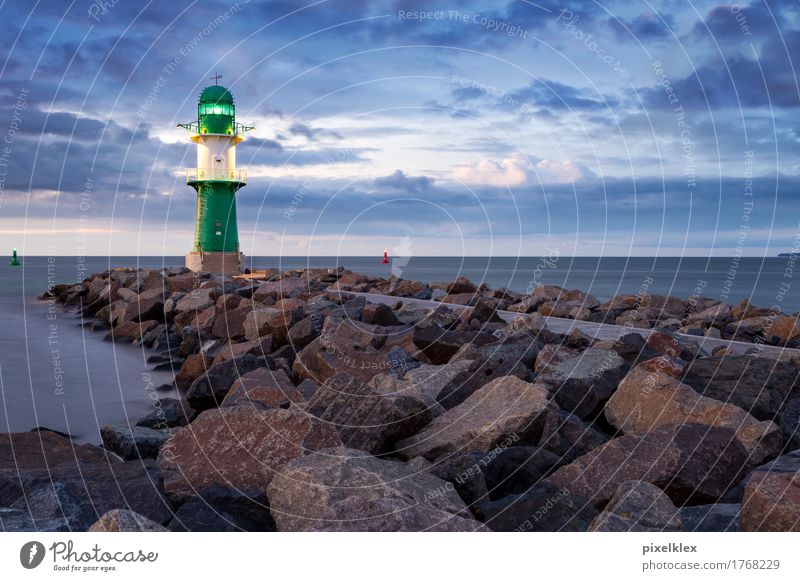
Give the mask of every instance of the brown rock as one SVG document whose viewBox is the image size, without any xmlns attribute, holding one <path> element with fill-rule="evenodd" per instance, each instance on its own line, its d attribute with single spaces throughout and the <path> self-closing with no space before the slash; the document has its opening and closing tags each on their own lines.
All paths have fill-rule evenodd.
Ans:
<svg viewBox="0 0 800 581">
<path fill-rule="evenodd" d="M 477 292 L 477 286 L 465 277 L 459 277 L 446 285 L 445 290 L 449 293 L 454 294 L 469 293 L 471 294 Z"/>
<path fill-rule="evenodd" d="M 210 288 L 197 288 L 189 292 L 182 298 L 178 302 L 175 307 L 175 313 L 184 313 L 188 312 L 195 313 L 202 311 L 214 305 L 215 299 L 212 295 L 214 289 Z"/>
<path fill-rule="evenodd" d="M 257 368 L 267 366 L 266 358 L 245 354 L 218 364 L 210 368 L 193 382 L 186 393 L 186 400 L 193 409 L 200 411 L 217 406 L 221 403 L 235 381 L 245 374 Z"/>
<path fill-rule="evenodd" d="M 777 343 L 785 343 L 800 336 L 800 325 L 795 317 L 785 316 L 777 316 L 768 323 L 764 328 L 764 334 L 767 338 L 772 340 Z"/>
<path fill-rule="evenodd" d="M 689 501 L 696 503 L 716 501 L 732 488 L 744 477 L 748 456 L 732 430 L 691 424 L 664 426 L 642 435 L 628 434 L 614 439 L 554 472 L 550 478 L 554 483 L 576 494 L 586 496 L 598 507 L 604 506 L 620 485 L 627 480 L 644 480 L 661 488 L 677 506 Z"/>
<path fill-rule="evenodd" d="M 442 299 L 443 303 L 453 304 L 465 306 L 470 306 L 474 305 L 477 301 L 479 297 L 477 294 L 471 293 L 459 293 L 455 294 L 449 294 Z"/>
<path fill-rule="evenodd" d="M 416 349 L 411 341 L 412 335 L 408 332 L 392 337 L 374 335 L 355 327 L 356 322 L 346 320 L 342 322 L 334 333 L 323 333 L 297 354 L 292 368 L 293 374 L 298 381 L 311 378 L 321 384 L 341 370 L 368 383 L 374 376 L 387 372 L 400 376 L 421 364 L 415 359 Z M 381 347 L 375 348 L 376 341 Z"/>
<path fill-rule="evenodd" d="M 252 307 L 239 307 L 226 309 L 220 312 L 217 317 L 212 328 L 212 334 L 216 337 L 220 338 L 239 339 L 244 337 L 245 333 L 244 324 L 249 313 L 253 310 Z M 231 295 L 225 295 L 226 297 Z"/>
<path fill-rule="evenodd" d="M 740 530 L 749 532 L 760 531 L 770 531 L 779 532 L 800 531 L 800 451 L 794 451 L 758 468 L 752 472 L 746 480 L 743 503 L 740 519 Z"/>
<path fill-rule="evenodd" d="M 117 342 L 133 342 L 141 340 L 142 336 L 159 325 L 158 321 L 153 320 L 149 320 L 142 323 L 137 323 L 133 321 L 127 321 L 115 327 L 106 335 L 105 340 Z"/>
<path fill-rule="evenodd" d="M 438 395 L 444 391 L 453 391 L 458 389 L 462 384 L 470 379 L 474 362 L 470 360 L 462 360 L 451 364 L 439 365 L 430 365 L 424 364 L 417 368 L 407 371 L 402 378 L 390 373 L 386 373 L 375 376 L 369 383 L 379 393 L 385 395 L 411 397 L 435 416 L 441 415 L 445 410 L 437 401 Z"/>
<path fill-rule="evenodd" d="M 196 353 L 188 356 L 184 362 L 175 378 L 176 386 L 182 389 L 188 388 L 194 381 L 202 375 L 210 368 L 212 359 L 204 353 Z"/>
<path fill-rule="evenodd" d="M 756 466 L 778 454 L 784 445 L 781 429 L 771 421 L 759 421 L 737 406 L 702 396 L 690 387 L 666 373 L 656 372 L 637 366 L 623 380 L 605 407 L 605 417 L 613 425 L 627 434 L 645 434 L 656 428 L 671 424 L 698 424 L 710 426 L 731 428 L 749 455 L 750 465 Z"/>
<path fill-rule="evenodd" d="M 220 407 L 228 407 L 236 405 L 257 405 L 266 409 L 273 408 L 288 408 L 292 403 L 301 404 L 306 400 L 297 390 L 283 369 L 273 370 L 266 368 L 259 368 L 245 374 L 235 381 Z"/>
<path fill-rule="evenodd" d="M 362 318 L 363 322 L 369 324 L 383 326 L 396 326 L 401 324 L 390 307 L 382 303 L 368 303 L 364 307 Z"/>
<path fill-rule="evenodd" d="M 602 513 L 595 518 L 589 528 L 590 531 L 614 532 L 682 532 L 682 523 L 680 513 L 665 493 L 659 488 L 647 482 L 641 481 L 626 481 L 619 486 Z"/>
<path fill-rule="evenodd" d="M 771 420 L 778 421 L 785 405 L 794 394 L 800 394 L 800 377 L 798 377 L 797 368 L 790 363 L 746 355 L 732 355 L 716 356 L 695 359 L 687 369 L 682 380 L 703 395 L 741 407 L 759 420 Z"/>
<path fill-rule="evenodd" d="M 284 298 L 297 298 L 307 293 L 313 292 L 315 290 L 321 290 L 321 285 L 299 278 L 283 278 L 277 281 L 262 283 L 253 294 L 253 299 L 260 302 L 270 299 L 277 301 Z"/>
<path fill-rule="evenodd" d="M 287 463 L 267 487 L 267 494 L 279 531 L 479 531 L 487 529 L 469 516 L 467 508 L 449 483 L 419 470 L 408 464 L 374 458 L 360 451 L 341 448 L 320 454 L 310 455 Z"/>
<path fill-rule="evenodd" d="M 267 335 L 251 341 L 246 341 L 238 343 L 228 342 L 221 346 L 214 356 L 212 365 L 217 365 L 225 361 L 247 354 L 258 356 L 264 356 L 272 352 L 272 335 Z"/>
<path fill-rule="evenodd" d="M 290 330 L 288 336 L 288 341 L 291 346 L 298 351 L 304 348 L 321 333 L 326 318 L 320 313 L 312 313 L 310 316 L 306 317 L 293 325 Z"/>
<path fill-rule="evenodd" d="M 385 395 L 380 393 L 373 387 L 346 373 L 337 373 L 318 388 L 309 402 L 303 406 L 308 413 L 336 428 L 344 445 L 351 448 L 360 449 L 376 455 L 388 451 L 395 442 L 414 433 L 431 420 L 431 414 L 423 405 L 411 398 L 401 395 Z"/>
<path fill-rule="evenodd" d="M 400 457 L 409 458 L 423 456 L 430 460 L 465 449 L 486 452 L 500 445 L 510 437 L 518 445 L 537 442 L 540 437 L 549 405 L 547 388 L 539 384 L 531 384 L 513 376 L 496 379 L 476 391 L 461 404 L 449 410 L 435 419 L 419 433 L 398 443 L 397 450 Z"/>
<path fill-rule="evenodd" d="M 576 350 L 566 346 L 548 343 L 544 345 L 537 355 L 534 368 L 537 374 L 550 373 L 562 362 L 579 354 Z"/>
<path fill-rule="evenodd" d="M 498 341 L 496 337 L 488 333 L 477 333 L 473 331 L 449 331 L 437 325 L 430 325 L 423 328 L 414 328 L 413 342 L 431 362 L 437 365 L 446 364 L 461 349 L 466 345 L 474 344 L 478 347 Z"/>
<path fill-rule="evenodd" d="M 572 358 L 566 359 L 556 366 L 552 372 L 542 377 L 542 381 L 551 384 L 555 400 L 561 408 L 582 418 L 587 418 L 595 415 L 606 401 L 614 392 L 627 371 L 627 364 L 616 352 L 593 348 L 589 348 Z"/>
<path fill-rule="evenodd" d="M 169 532 L 165 527 L 133 511 L 124 509 L 114 509 L 103 514 L 98 521 L 89 528 L 89 532 Z"/>
<path fill-rule="evenodd" d="M 158 460 L 164 479 L 165 492 L 172 502 L 179 504 L 195 495 L 196 491 L 217 484 L 234 487 L 258 489 L 268 485 L 283 465 L 295 458 L 341 444 L 339 437 L 333 428 L 304 413 L 290 409 L 261 410 L 250 407 L 235 406 L 206 411 L 188 426 L 175 435 L 162 447 Z"/>
<path fill-rule="evenodd" d="M 245 337 L 249 340 L 253 340 L 268 334 L 272 335 L 273 344 L 277 347 L 286 343 L 289 329 L 297 320 L 295 311 L 284 311 L 280 309 L 272 308 L 263 308 L 249 311 L 244 323 Z"/>
</svg>

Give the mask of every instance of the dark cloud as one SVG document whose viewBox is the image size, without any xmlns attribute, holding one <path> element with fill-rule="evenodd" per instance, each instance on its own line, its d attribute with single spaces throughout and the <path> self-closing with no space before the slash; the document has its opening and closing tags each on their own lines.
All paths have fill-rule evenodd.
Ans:
<svg viewBox="0 0 800 581">
<path fill-rule="evenodd" d="M 790 56 L 800 54 L 800 31 L 788 31 L 780 38 L 772 37 L 765 42 L 758 59 L 745 55 L 736 55 L 720 62 L 719 57 L 699 67 L 690 75 L 670 81 L 677 97 L 682 105 L 701 110 L 712 108 L 796 108 L 800 106 L 800 95 L 796 73 Z M 663 108 L 666 102 L 665 94 L 662 86 L 642 90 L 647 106 Z M 669 63 L 664 63 L 665 72 L 670 73 L 666 69 Z"/>
<path fill-rule="evenodd" d="M 386 187 L 411 193 L 418 193 L 427 190 L 432 186 L 433 182 L 431 178 L 424 176 L 410 177 L 401 170 L 397 169 L 392 175 L 376 178 L 373 182 L 374 185 L 380 187 Z"/>
<path fill-rule="evenodd" d="M 302 136 L 310 141 L 314 141 L 320 137 L 327 137 L 335 139 L 341 139 L 342 137 L 338 132 L 320 128 L 313 127 L 304 123 L 296 122 L 290 126 L 289 131 L 292 135 Z"/>
<path fill-rule="evenodd" d="M 718 5 L 709 10 L 702 20 L 697 22 L 692 29 L 692 34 L 699 38 L 711 36 L 718 42 L 726 43 L 733 41 L 752 42 L 771 34 L 780 34 L 780 28 L 777 24 L 783 21 L 781 8 L 781 3 L 772 2 L 775 6 L 771 7 L 766 3 L 749 4 L 731 3 Z"/>
<path fill-rule="evenodd" d="M 675 24 L 674 19 L 671 14 L 658 15 L 651 12 L 645 12 L 628 21 L 622 17 L 616 18 L 609 18 L 608 23 L 610 27 L 618 38 L 624 40 L 637 40 L 642 43 L 646 44 L 651 41 L 666 37 L 670 35 L 670 30 L 675 30 Z"/>
<path fill-rule="evenodd" d="M 554 111 L 577 110 L 586 110 L 590 111 L 603 110 L 616 107 L 619 103 L 615 97 L 600 95 L 591 90 L 579 88 L 552 80 L 537 80 L 524 87 L 508 93 L 512 100 L 504 99 L 503 103 L 510 103 L 514 108 L 519 108 L 517 102 L 525 103 L 531 107 L 547 108 Z"/>
</svg>

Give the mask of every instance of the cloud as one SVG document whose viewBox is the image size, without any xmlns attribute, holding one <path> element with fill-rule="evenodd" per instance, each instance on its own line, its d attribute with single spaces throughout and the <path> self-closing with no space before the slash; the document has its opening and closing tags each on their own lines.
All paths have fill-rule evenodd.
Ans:
<svg viewBox="0 0 800 581">
<path fill-rule="evenodd" d="M 509 93 L 513 104 L 517 101 L 525 102 L 532 106 L 544 107 L 554 110 L 586 110 L 590 111 L 603 110 L 616 107 L 620 104 L 617 99 L 612 96 L 600 95 L 594 90 L 580 88 L 552 80 L 535 80 L 527 86 L 515 90 Z"/>
<path fill-rule="evenodd" d="M 800 54 L 800 31 L 786 31 L 782 36 L 775 35 L 765 41 L 757 60 L 745 54 L 737 54 L 724 59 L 718 55 L 689 75 L 670 81 L 675 94 L 682 105 L 696 106 L 702 110 L 713 108 L 800 108 L 800 97 L 797 78 L 791 55 Z M 641 90 L 648 105 L 663 108 L 667 102 L 663 87 L 657 86 Z M 669 74 L 664 61 L 665 71 Z"/>
<path fill-rule="evenodd" d="M 403 191 L 409 193 L 417 193 L 429 189 L 433 183 L 432 179 L 426 176 L 410 177 L 401 170 L 397 169 L 392 175 L 376 178 L 373 182 L 375 186 L 381 187 L 385 187 Z"/>
<path fill-rule="evenodd" d="M 670 29 L 674 30 L 675 26 L 674 18 L 670 14 L 658 15 L 651 12 L 645 12 L 637 16 L 631 20 L 627 20 L 623 18 L 609 18 L 608 22 L 616 37 L 622 40 L 637 40 L 645 44 L 650 41 L 666 37 L 670 34 Z"/>
<path fill-rule="evenodd" d="M 594 177 L 593 173 L 586 168 L 568 160 L 562 161 L 544 159 L 534 162 L 528 157 L 518 152 L 498 162 L 487 158 L 474 163 L 458 165 L 453 171 L 453 177 L 457 180 L 468 184 L 501 187 L 515 187 L 538 183 L 547 184 L 553 183 L 558 184 L 572 183 Z"/>
<path fill-rule="evenodd" d="M 710 34 L 718 41 L 729 41 L 734 40 L 753 41 L 753 31 L 770 31 L 779 34 L 773 16 L 780 22 L 782 19 L 780 10 L 771 10 L 762 4 L 743 4 L 729 3 L 714 6 L 702 20 L 695 23 L 692 32 L 696 37 L 706 37 Z"/>
</svg>

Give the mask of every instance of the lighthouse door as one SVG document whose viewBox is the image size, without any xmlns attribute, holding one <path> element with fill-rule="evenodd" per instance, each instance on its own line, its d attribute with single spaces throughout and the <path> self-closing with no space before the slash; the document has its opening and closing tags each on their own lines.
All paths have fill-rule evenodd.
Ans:
<svg viewBox="0 0 800 581">
<path fill-rule="evenodd" d="M 225 175 L 224 161 L 224 157 L 220 155 L 214 156 L 214 161 L 213 176 L 216 178 L 224 177 Z"/>
</svg>

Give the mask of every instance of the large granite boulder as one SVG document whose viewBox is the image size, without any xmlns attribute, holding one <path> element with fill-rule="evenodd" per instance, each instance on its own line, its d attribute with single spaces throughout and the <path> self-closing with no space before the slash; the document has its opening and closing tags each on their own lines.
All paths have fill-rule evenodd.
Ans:
<svg viewBox="0 0 800 581">
<path fill-rule="evenodd" d="M 283 369 L 273 370 L 265 367 L 261 367 L 245 374 L 236 380 L 222 402 L 221 407 L 228 407 L 236 405 L 252 405 L 265 408 L 288 408 L 292 403 L 301 404 L 306 400 L 297 390 L 286 373 Z"/>
<path fill-rule="evenodd" d="M 303 407 L 308 413 L 334 427 L 338 432 L 344 445 L 351 448 L 364 450 L 375 455 L 390 451 L 392 445 L 400 439 L 415 433 L 430 421 L 432 416 L 426 407 L 416 400 L 404 395 L 380 394 L 374 387 L 347 373 L 341 372 L 330 378 L 316 390 L 313 396 Z"/>
<path fill-rule="evenodd" d="M 480 503 L 477 508 L 478 517 L 492 530 L 503 532 L 581 532 L 586 531 L 598 512 L 587 499 L 544 480 L 523 493 Z"/>
<path fill-rule="evenodd" d="M 184 426 L 190 422 L 193 416 L 193 411 L 186 401 L 173 398 L 163 398 L 154 403 L 155 410 L 139 420 L 136 425 L 149 428 L 156 430 L 162 430 L 165 428 L 174 428 Z"/>
<path fill-rule="evenodd" d="M 256 489 L 268 484 L 278 469 L 291 459 L 325 448 L 340 445 L 341 441 L 334 428 L 302 412 L 292 409 L 273 409 L 265 410 L 242 406 L 235 406 L 205 411 L 186 428 L 176 434 L 162 447 L 158 457 L 158 464 L 164 476 L 164 489 L 171 501 L 177 505 L 194 495 L 197 491 L 215 484 Z"/>
<path fill-rule="evenodd" d="M 582 456 L 606 443 L 610 438 L 595 427 L 584 422 L 577 416 L 559 409 L 554 409 L 548 413 L 544 424 L 541 438 L 538 445 L 559 457 L 562 462 L 570 462 Z"/>
<path fill-rule="evenodd" d="M 589 531 L 616 532 L 679 532 L 683 531 L 680 513 L 670 499 L 661 489 L 647 482 L 634 480 L 621 483 L 605 508 L 594 520 L 589 527 Z"/>
<path fill-rule="evenodd" d="M 729 355 L 698 358 L 688 366 L 682 380 L 702 395 L 740 407 L 758 419 L 778 421 L 785 405 L 791 397 L 800 395 L 800 375 L 791 363 L 747 355 Z"/>
<path fill-rule="evenodd" d="M 196 288 L 187 293 L 185 296 L 178 301 L 174 308 L 174 314 L 189 313 L 198 313 L 214 305 L 216 300 L 213 294 L 215 289 L 211 288 Z"/>
<path fill-rule="evenodd" d="M 90 503 L 79 497 L 67 486 L 59 481 L 51 483 L 42 483 L 26 492 L 26 495 L 19 498 L 7 506 L 0 506 L 0 530 L 7 532 L 24 532 L 28 531 L 51 532 L 85 531 L 97 517 Z"/>
<path fill-rule="evenodd" d="M 133 511 L 125 509 L 114 509 L 103 514 L 98 521 L 89 527 L 89 532 L 168 532 L 167 528 Z"/>
<path fill-rule="evenodd" d="M 288 342 L 294 349 L 298 351 L 304 348 L 315 339 L 319 336 L 322 331 L 325 320 L 324 315 L 317 313 L 314 313 L 302 319 L 293 325 L 289 331 L 288 336 Z"/>
<path fill-rule="evenodd" d="M 749 532 L 760 531 L 786 532 L 793 531 L 800 531 L 800 451 L 795 451 L 778 458 L 754 470 L 746 479 L 740 519 L 740 530 Z"/>
<path fill-rule="evenodd" d="M 301 313 L 297 310 L 285 310 L 269 307 L 250 310 L 246 317 L 244 325 L 245 337 L 249 340 L 255 340 L 263 336 L 268 335 L 272 335 L 272 341 L 275 346 L 280 346 L 286 343 L 290 328 L 301 319 Z"/>
<path fill-rule="evenodd" d="M 215 320 L 211 330 L 212 335 L 218 338 L 236 340 L 244 338 L 245 334 L 245 322 L 249 313 L 254 309 L 250 306 L 237 306 L 221 310 Z"/>
<path fill-rule="evenodd" d="M 741 510 L 741 504 L 733 503 L 716 503 L 704 505 L 686 506 L 680 509 L 680 515 L 684 531 L 689 532 L 726 532 L 739 530 L 739 518 Z"/>
<path fill-rule="evenodd" d="M 567 346 L 558 344 L 549 343 L 544 345 L 537 355 L 534 367 L 536 374 L 545 374 L 552 373 L 562 363 L 579 355 L 577 350 Z"/>
<path fill-rule="evenodd" d="M 496 379 L 476 391 L 461 404 L 449 410 L 436 418 L 419 433 L 399 442 L 396 447 L 399 455 L 406 458 L 421 456 L 431 460 L 446 454 L 467 450 L 486 452 L 505 443 L 507 447 L 509 437 L 515 443 L 521 444 L 536 443 L 540 439 L 547 412 L 550 408 L 546 386 L 539 384 L 531 384 L 512 375 Z"/>
<path fill-rule="evenodd" d="M 443 390 L 452 391 L 457 389 L 472 376 L 473 360 L 461 360 L 456 362 L 442 365 L 432 365 L 424 364 L 408 371 L 402 377 L 389 373 L 377 375 L 371 379 L 369 383 L 379 394 L 409 397 L 417 401 L 435 416 L 441 415 L 445 410 L 437 401 L 438 396 Z"/>
<path fill-rule="evenodd" d="M 449 483 L 401 462 L 378 459 L 358 450 L 339 448 L 297 459 L 286 464 L 267 487 L 267 496 L 279 531 L 480 531 L 486 528 L 471 518 L 468 509 Z"/>
<path fill-rule="evenodd" d="M 454 355 L 466 345 L 473 345 L 478 348 L 489 343 L 497 342 L 497 338 L 493 334 L 473 331 L 455 331 L 447 329 L 437 324 L 415 327 L 413 339 L 415 344 L 421 351 L 433 364 L 440 365 L 448 363 Z"/>
<path fill-rule="evenodd" d="M 270 512 L 264 489 L 251 489 L 214 484 L 200 491 L 180 506 L 168 526 L 169 530 L 180 532 L 235 532 L 240 531 L 263 532 L 275 531 L 275 524 Z"/>
<path fill-rule="evenodd" d="M 410 370 L 419 366 L 421 362 L 415 358 L 417 350 L 412 341 L 412 335 L 409 329 L 405 329 L 398 333 L 385 333 L 373 326 L 365 326 L 357 322 L 346 320 L 339 322 L 329 317 L 325 322 L 325 326 L 329 329 L 337 325 L 332 332 L 324 332 L 298 353 L 292 368 L 293 374 L 297 380 L 312 379 L 322 384 L 339 372 L 345 372 L 367 382 L 377 375 L 388 373 L 401 377 Z"/>
<path fill-rule="evenodd" d="M 42 495 L 41 512 L 31 511 L 27 506 L 19 507 L 39 520 L 50 521 L 60 518 L 56 512 L 49 515 L 47 507 L 62 504 L 72 506 L 67 516 L 72 522 L 65 530 L 84 530 L 96 520 L 98 515 L 117 508 L 133 510 L 158 523 L 168 522 L 172 512 L 162 493 L 162 476 L 152 459 L 130 462 L 124 462 L 104 449 L 88 444 L 77 444 L 65 437 L 50 431 L 0 434 L 0 509 L 35 495 Z M 92 513 L 88 522 L 83 517 L 87 514 L 86 509 Z M 59 483 L 59 490 L 53 490 L 53 483 Z"/>
<path fill-rule="evenodd" d="M 190 354 L 185 360 L 175 377 L 175 383 L 177 387 L 185 389 L 191 386 L 193 382 L 206 373 L 211 366 L 212 358 L 205 353 L 201 353 Z"/>
<path fill-rule="evenodd" d="M 269 334 L 257 339 L 240 342 L 232 342 L 226 341 L 215 350 L 212 362 L 212 366 L 217 365 L 225 361 L 247 354 L 258 356 L 266 356 L 272 352 L 272 338 Z"/>
<path fill-rule="evenodd" d="M 663 371 L 650 371 L 656 360 L 650 360 L 646 364 L 634 368 L 624 379 L 605 407 L 605 416 L 609 423 L 626 433 L 645 434 L 654 429 L 665 425 L 686 423 L 732 428 L 750 457 L 751 466 L 756 466 L 779 454 L 783 445 L 783 435 L 781 429 L 771 421 L 759 421 L 739 407 L 703 396 L 687 385 Z"/>
<path fill-rule="evenodd" d="M 628 368 L 624 360 L 614 351 L 593 348 L 589 348 L 574 357 L 564 360 L 549 373 L 542 376 L 542 380 L 551 385 L 554 399 L 562 409 L 583 418 L 588 418 L 596 415 L 606 401 L 614 392 L 626 373 Z"/>
<path fill-rule="evenodd" d="M 105 448 L 116 453 L 126 460 L 135 460 L 139 458 L 157 458 L 160 447 L 172 436 L 173 429 L 169 428 L 161 429 L 154 429 L 149 427 L 121 425 L 104 425 L 100 431 L 101 439 Z"/>
<path fill-rule="evenodd" d="M 212 408 L 220 405 L 233 384 L 237 380 L 242 376 L 258 368 L 267 366 L 267 360 L 263 357 L 247 354 L 229 360 L 212 367 L 192 383 L 186 394 L 186 399 L 193 409 L 200 411 Z"/>
<path fill-rule="evenodd" d="M 598 507 L 605 506 L 620 484 L 628 480 L 645 480 L 663 489 L 676 505 L 681 505 L 688 501 L 696 503 L 717 501 L 746 475 L 748 456 L 732 429 L 691 424 L 662 426 L 643 435 L 628 434 L 614 439 L 555 471 L 549 478 L 557 485 L 579 495 L 586 496 Z"/>
<path fill-rule="evenodd" d="M 479 388 L 500 377 L 515 376 L 524 380 L 531 379 L 533 366 L 542 343 L 530 333 L 519 333 L 504 337 L 501 341 L 478 346 L 474 344 L 464 345 L 451 359 L 451 363 L 472 359 L 474 363 L 470 370 L 470 377 L 459 385 L 441 390 L 437 399 L 444 408 L 449 409 L 456 407 L 464 401 Z"/>
</svg>

